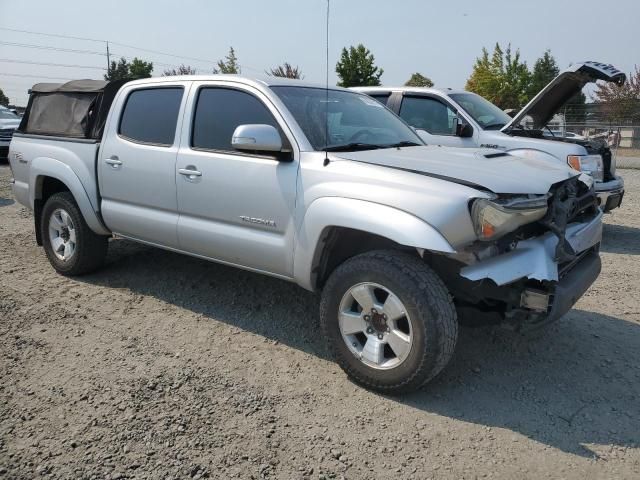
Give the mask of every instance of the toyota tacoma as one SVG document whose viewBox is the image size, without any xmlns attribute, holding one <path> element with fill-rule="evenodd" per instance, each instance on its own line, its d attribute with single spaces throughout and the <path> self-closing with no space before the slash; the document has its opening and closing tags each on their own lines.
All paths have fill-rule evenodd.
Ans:
<svg viewBox="0 0 640 480">
<path fill-rule="evenodd" d="M 340 366 L 358 383 L 382 392 L 412 391 L 428 382 L 446 366 L 455 351 L 459 323 L 500 323 L 520 331 L 540 327 L 563 316 L 596 279 L 600 270 L 601 211 L 597 207 L 592 178 L 554 160 L 516 157 L 501 151 L 427 146 L 406 123 L 374 99 L 358 92 L 283 79 L 253 80 L 235 75 L 154 78 L 118 83 L 83 80 L 60 84 L 37 84 L 32 88 L 27 110 L 9 150 L 15 198 L 34 212 L 35 236 L 56 272 L 71 276 L 89 273 L 103 264 L 110 237 L 115 236 L 292 281 L 309 291 L 320 291 L 320 327 Z"/>
</svg>

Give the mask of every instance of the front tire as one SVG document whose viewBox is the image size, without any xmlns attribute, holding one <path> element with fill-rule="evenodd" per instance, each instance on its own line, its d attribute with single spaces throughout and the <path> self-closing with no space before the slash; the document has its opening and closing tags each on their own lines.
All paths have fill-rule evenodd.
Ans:
<svg viewBox="0 0 640 480">
<path fill-rule="evenodd" d="M 58 273 L 68 276 L 82 275 L 95 270 L 103 265 L 108 245 L 108 237 L 98 235 L 91 230 L 84 219 L 71 193 L 67 192 L 60 192 L 49 197 L 44 206 L 40 223 L 41 235 L 45 252 L 51 264 Z"/>
<path fill-rule="evenodd" d="M 435 377 L 449 362 L 454 352 L 458 333 L 458 325 L 455 308 L 446 287 L 437 274 L 417 257 L 401 251 L 373 251 L 348 259 L 333 272 L 323 289 L 320 310 L 321 327 L 337 362 L 350 378 L 368 388 L 385 393 L 404 393 L 418 389 Z"/>
</svg>

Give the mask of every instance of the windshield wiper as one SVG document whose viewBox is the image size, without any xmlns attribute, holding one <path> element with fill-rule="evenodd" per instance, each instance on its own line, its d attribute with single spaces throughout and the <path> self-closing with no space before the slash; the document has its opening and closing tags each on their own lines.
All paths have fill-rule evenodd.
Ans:
<svg viewBox="0 0 640 480">
<path fill-rule="evenodd" d="M 486 130 L 495 130 L 500 129 L 505 126 L 505 123 L 501 123 L 497 122 L 499 123 L 492 123 L 484 126 L 483 128 Z"/>
<path fill-rule="evenodd" d="M 397 143 L 389 144 L 372 144 L 356 142 L 340 145 L 336 145 L 327 147 L 323 150 L 330 151 L 344 151 L 367 150 L 394 148 L 416 146 L 422 146 L 422 144 L 416 142 L 410 141 L 402 141 Z"/>
<path fill-rule="evenodd" d="M 419 146 L 423 146 L 425 145 L 412 141 L 402 141 L 396 143 L 383 145 L 382 148 L 397 148 L 404 147 Z"/>
<path fill-rule="evenodd" d="M 386 148 L 386 146 L 381 145 L 364 143 L 358 142 L 354 142 L 345 144 L 329 146 L 324 148 L 323 150 L 330 152 L 346 151 L 367 150 L 372 150 L 382 148 Z"/>
</svg>

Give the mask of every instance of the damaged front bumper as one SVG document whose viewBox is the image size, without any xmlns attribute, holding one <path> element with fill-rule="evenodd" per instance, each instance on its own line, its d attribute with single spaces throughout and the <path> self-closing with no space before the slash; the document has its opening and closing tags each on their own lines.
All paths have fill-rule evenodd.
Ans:
<svg viewBox="0 0 640 480">
<path fill-rule="evenodd" d="M 512 290 L 509 296 L 514 300 L 505 313 L 505 319 L 516 325 L 519 329 L 541 326 L 556 320 L 566 313 L 585 292 L 598 276 L 601 268 L 601 263 L 598 251 L 602 235 L 602 211 L 598 212 L 592 219 L 583 223 L 575 223 L 567 226 L 565 234 L 566 241 L 576 253 L 574 259 L 560 264 L 556 261 L 556 250 L 559 240 L 554 233 L 548 232 L 539 237 L 520 241 L 512 251 L 460 268 L 460 276 L 473 282 L 480 282 L 491 280 L 499 290 Z"/>
<path fill-rule="evenodd" d="M 462 268 L 460 272 L 462 276 L 474 282 L 485 278 L 493 280 L 498 286 L 504 285 L 525 277 L 531 279 L 539 280 L 558 281 L 559 277 L 558 263 L 554 259 L 559 239 L 553 232 L 548 232 L 542 236 L 532 239 L 520 241 L 514 250 Z M 568 225 L 565 237 L 575 252 L 582 252 L 601 242 L 602 233 L 602 215 L 600 211 L 590 222 Z"/>
</svg>

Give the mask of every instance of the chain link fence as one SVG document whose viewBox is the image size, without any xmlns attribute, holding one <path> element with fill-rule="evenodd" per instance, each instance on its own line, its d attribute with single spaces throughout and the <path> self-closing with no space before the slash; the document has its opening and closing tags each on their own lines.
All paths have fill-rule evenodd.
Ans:
<svg viewBox="0 0 640 480">
<path fill-rule="evenodd" d="M 600 122 L 598 123 L 590 122 L 588 123 L 569 123 L 563 124 L 557 133 L 570 138 L 581 139 L 606 143 L 611 149 L 618 168 L 635 168 L 640 169 L 640 124 L 636 125 L 629 124 L 623 125 L 617 125 L 612 123 Z"/>
</svg>

